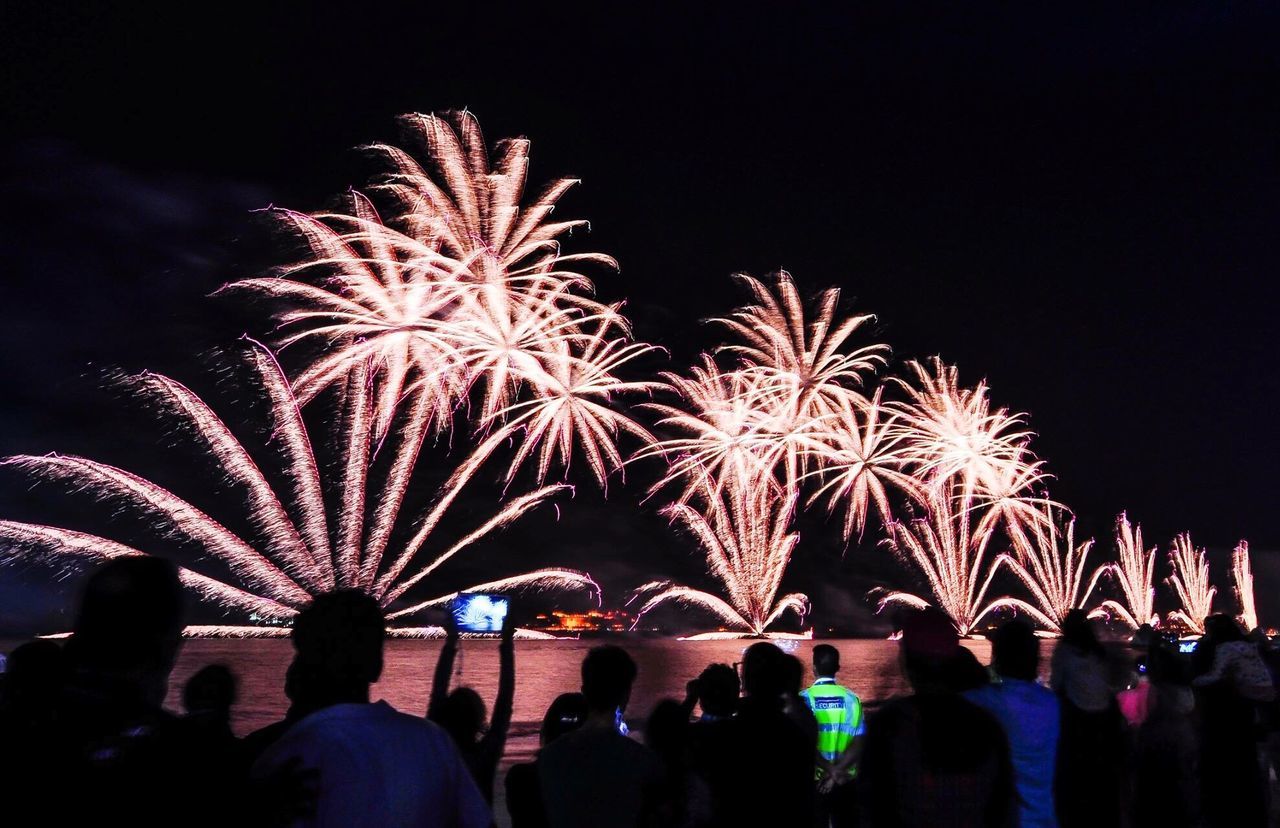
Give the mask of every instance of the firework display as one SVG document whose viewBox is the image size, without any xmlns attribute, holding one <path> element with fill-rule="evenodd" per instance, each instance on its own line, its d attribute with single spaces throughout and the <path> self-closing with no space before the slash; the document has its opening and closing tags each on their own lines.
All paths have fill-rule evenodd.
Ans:
<svg viewBox="0 0 1280 828">
<path fill-rule="evenodd" d="M 271 411 L 270 445 L 252 450 L 202 398 L 171 378 L 144 372 L 130 386 L 199 446 L 244 504 L 238 530 L 162 485 L 94 459 L 59 455 L 10 457 L 5 465 L 107 501 L 145 519 L 154 538 L 197 553 L 180 572 L 188 589 L 271 635 L 315 595 L 338 587 L 362 589 L 378 599 L 404 631 L 423 635 L 422 611 L 446 605 L 460 591 L 441 572 L 446 563 L 522 516 L 568 493 L 579 469 L 601 490 L 628 471 L 644 475 L 650 503 L 706 562 L 707 584 L 651 580 L 630 593 L 636 622 L 668 605 L 684 606 L 715 625 L 713 637 L 803 634 L 811 600 L 788 580 L 789 565 L 802 548 L 798 523 L 807 510 L 826 512 L 836 546 L 881 541 L 904 566 L 904 584 L 872 590 L 878 607 L 936 605 L 968 636 L 999 615 L 1021 614 L 1052 635 L 1077 607 L 1132 627 L 1161 623 L 1156 608 L 1156 553 L 1123 513 L 1116 519 L 1114 560 L 1099 560 L 1093 539 L 1076 540 L 1074 515 L 1046 491 L 1052 477 L 1034 450 L 1026 415 L 993 404 L 986 381 L 962 385 L 958 368 L 937 357 L 894 363 L 870 313 L 848 313 L 835 287 L 806 295 L 789 273 L 736 277 L 748 301 L 710 322 L 719 336 L 686 369 L 652 373 L 663 349 L 636 340 L 620 303 L 598 301 L 588 271 L 618 267 L 607 254 L 562 251 L 562 243 L 586 221 L 552 217 L 574 180 L 558 179 L 528 198 L 530 143 L 522 138 L 487 144 L 472 113 L 403 116 L 403 144 L 364 147 L 380 170 L 363 192 L 351 191 L 336 209 L 310 214 L 274 208 L 266 212 L 296 255 L 288 265 L 226 285 L 219 293 L 240 301 L 268 304 L 276 316 L 268 347 L 248 339 L 241 351 L 255 379 L 247 389 Z M 0 563 L 43 562 L 69 569 L 85 562 L 156 551 L 67 528 L 0 519 Z M 1166 623 L 1200 633 L 1215 596 L 1207 556 L 1184 532 L 1174 540 L 1167 583 L 1178 604 Z M 539 588 L 600 594 L 589 573 L 556 566 L 505 577 L 506 562 L 492 561 L 495 578 L 465 591 L 487 593 Z M 422 453 L 446 445 L 450 472 L 423 507 L 406 506 Z M 1233 576 L 1243 624 L 1257 627 L 1248 545 L 1242 541 L 1233 554 Z M 487 484 L 497 488 L 490 508 L 459 533 L 449 507 Z M 245 624 L 201 626 L 205 634 L 244 635 Z M 323 411 L 327 440 L 311 439 Z M 263 469 L 280 471 L 286 486 L 273 485 Z"/>
</svg>

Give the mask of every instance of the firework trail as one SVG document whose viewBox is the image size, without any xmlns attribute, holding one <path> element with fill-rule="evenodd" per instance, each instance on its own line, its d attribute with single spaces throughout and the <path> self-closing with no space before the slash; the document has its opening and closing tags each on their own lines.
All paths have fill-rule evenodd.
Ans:
<svg viewBox="0 0 1280 828">
<path fill-rule="evenodd" d="M 1194 547 L 1189 533 L 1184 532 L 1175 538 L 1170 556 L 1173 573 L 1167 580 L 1174 590 L 1181 607 L 1170 613 L 1170 619 L 1179 621 L 1198 634 L 1204 634 L 1204 621 L 1212 612 L 1212 604 L 1217 589 L 1210 585 L 1209 568 L 1205 551 Z"/>
<path fill-rule="evenodd" d="M 1044 520 L 1033 524 L 1031 535 L 1015 542 L 1014 554 L 1004 553 L 997 557 L 995 567 L 1004 567 L 1014 574 L 1030 594 L 1031 601 L 1005 596 L 992 602 L 991 609 L 1010 608 L 1029 614 L 1046 631 L 1060 633 L 1062 624 L 1069 610 L 1085 607 L 1105 569 L 1098 568 L 1085 585 L 1086 562 L 1095 543 L 1092 538 L 1077 544 L 1074 537 L 1075 519 L 1070 519 L 1063 530 L 1053 508 L 1045 504 Z"/>
<path fill-rule="evenodd" d="M 4 461 L 42 478 L 55 480 L 148 517 L 159 532 L 195 545 L 227 565 L 241 587 L 186 569 L 182 579 L 198 593 L 229 609 L 238 609 L 267 620 L 289 618 L 316 595 L 338 587 L 359 587 L 380 600 L 392 621 L 449 601 L 456 592 L 403 605 L 406 592 L 456 555 L 569 487 L 552 484 L 512 499 L 479 526 L 444 549 L 429 543 L 441 516 L 492 448 L 493 439 L 478 447 L 440 489 L 427 513 L 412 522 L 418 532 L 387 562 L 383 557 L 407 488 L 409 474 L 426 432 L 425 402 L 416 403 L 399 435 L 402 445 L 383 485 L 370 487 L 369 471 L 375 409 L 368 367 L 357 365 L 348 373 L 338 433 L 341 451 L 336 516 L 329 516 L 311 439 L 302 420 L 299 402 L 270 351 L 251 341 L 245 351 L 261 393 L 269 400 L 274 435 L 292 491 L 285 499 L 274 491 L 249 452 L 213 410 L 188 389 L 167 377 L 148 373 L 133 379 L 139 393 L 189 430 L 216 463 L 230 486 L 243 494 L 257 539 L 249 542 L 174 493 L 123 470 L 88 459 L 55 455 L 14 457 Z M 143 553 L 107 539 L 55 527 L 0 521 L 0 563 L 27 558 L 68 564 Z M 479 585 L 480 590 L 576 589 L 599 590 L 587 574 L 565 569 L 543 569 Z M 369 499 L 371 489 L 382 492 L 381 498 Z"/>
<path fill-rule="evenodd" d="M 880 599 L 880 609 L 897 604 L 915 607 L 936 606 L 950 617 L 962 636 L 970 634 L 985 615 L 996 608 L 996 602 L 983 603 L 998 567 L 987 564 L 986 558 L 992 531 L 988 522 L 974 519 L 976 508 L 966 500 L 961 481 L 955 480 L 942 486 L 931 484 L 927 489 L 927 508 L 925 516 L 906 523 L 898 522 L 891 524 L 887 543 L 901 559 L 912 565 L 923 575 L 933 600 L 902 591 L 890 591 Z"/>
<path fill-rule="evenodd" d="M 1242 539 L 1232 552 L 1232 570 L 1235 592 L 1241 608 L 1239 619 L 1248 631 L 1252 631 L 1260 627 L 1254 599 L 1254 584 L 1248 542 Z"/>
<path fill-rule="evenodd" d="M 777 598 L 783 576 L 799 537 L 789 530 L 795 499 L 777 497 L 765 487 L 732 486 L 716 490 L 706 483 L 696 501 L 670 504 L 662 512 L 696 537 L 707 558 L 711 573 L 722 583 L 726 598 L 669 582 L 652 582 L 641 586 L 631 600 L 641 602 L 635 621 L 662 604 L 673 603 L 702 608 L 742 634 L 760 636 L 789 609 L 803 621 L 808 611 L 808 597 L 796 592 Z"/>
<path fill-rule="evenodd" d="M 1154 575 L 1156 555 L 1156 547 L 1144 551 L 1141 527 L 1131 525 L 1125 513 L 1117 517 L 1114 537 L 1117 550 L 1118 561 L 1103 564 L 1098 573 L 1109 572 L 1120 589 L 1123 602 L 1112 599 L 1105 600 L 1091 613 L 1090 617 L 1102 617 L 1112 612 L 1135 630 L 1143 624 L 1158 625 L 1159 619 L 1154 610 Z"/>
</svg>

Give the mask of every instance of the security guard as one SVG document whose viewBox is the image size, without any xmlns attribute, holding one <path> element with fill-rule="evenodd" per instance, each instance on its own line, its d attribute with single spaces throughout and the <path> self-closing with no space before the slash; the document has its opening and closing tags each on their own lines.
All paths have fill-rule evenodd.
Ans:
<svg viewBox="0 0 1280 828">
<path fill-rule="evenodd" d="M 814 647 L 812 655 L 816 682 L 801 694 L 817 720 L 819 726 L 816 776 L 823 803 L 823 810 L 834 825 L 842 825 L 852 818 L 853 804 L 850 800 L 854 787 L 850 783 L 855 775 L 863 744 L 865 727 L 862 705 L 858 696 L 847 688 L 837 683 L 835 677 L 840 668 L 839 651 L 829 645 L 821 644 Z"/>
</svg>

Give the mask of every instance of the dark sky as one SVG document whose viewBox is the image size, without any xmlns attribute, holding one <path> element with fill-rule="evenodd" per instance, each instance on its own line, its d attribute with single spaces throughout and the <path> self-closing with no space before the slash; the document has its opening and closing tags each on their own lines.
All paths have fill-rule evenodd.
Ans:
<svg viewBox="0 0 1280 828">
<path fill-rule="evenodd" d="M 839 284 L 850 309 L 877 313 L 881 333 L 902 358 L 942 353 L 971 381 L 987 377 L 997 403 L 1029 413 L 1037 448 L 1057 477 L 1053 494 L 1076 509 L 1087 531 L 1107 534 L 1113 514 L 1126 508 L 1161 545 L 1182 529 L 1214 548 L 1248 537 L 1257 549 L 1280 548 L 1276 354 L 1280 117 L 1280 11 L 1269 2 L 1149 4 L 950 4 L 858 3 L 859 11 L 734 4 L 682 4 L 617 15 L 601 4 L 545 10 L 462 4 L 205 4 L 197 14 L 168 5 L 6 4 L 0 12 L 0 89 L 3 95 L 0 230 L 6 324 L 0 327 L 0 452 L 74 451 L 163 469 L 138 417 L 96 391 L 105 368 L 149 368 L 198 378 L 212 347 L 267 330 L 263 314 L 205 297 L 222 282 L 274 264 L 252 209 L 272 204 L 315 210 L 370 172 L 355 145 L 395 137 L 395 114 L 470 107 L 491 139 L 522 133 L 533 140 L 533 182 L 570 174 L 585 182 L 562 202 L 567 215 L 590 218 L 593 232 L 573 246 L 615 254 L 623 272 L 599 278 L 602 296 L 628 299 L 641 337 L 672 346 L 678 363 L 712 340 L 695 320 L 739 302 L 728 274 L 788 268 L 808 291 Z M 652 519 L 644 523 L 620 567 L 618 585 L 655 573 L 687 573 L 687 552 L 666 548 Z M 44 575 L 0 573 L 0 624 L 45 606 Z M 51 487 L 30 494 L 14 473 L 0 469 L 0 517 L 44 520 Z M 565 525 L 612 525 L 633 506 L 599 509 L 585 501 Z M 860 565 L 834 555 L 796 575 Z"/>
</svg>

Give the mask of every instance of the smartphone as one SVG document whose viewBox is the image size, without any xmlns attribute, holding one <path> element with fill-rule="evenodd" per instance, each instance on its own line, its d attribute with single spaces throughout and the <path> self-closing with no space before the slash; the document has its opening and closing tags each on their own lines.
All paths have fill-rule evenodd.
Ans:
<svg viewBox="0 0 1280 828">
<path fill-rule="evenodd" d="M 451 609 L 455 625 L 460 632 L 475 633 L 501 633 L 508 612 L 510 602 L 508 596 L 483 594 L 460 594 L 453 601 Z"/>
<path fill-rule="evenodd" d="M 1198 640 L 1192 640 L 1188 641 L 1178 641 L 1178 649 L 1179 653 L 1186 654 L 1194 653 L 1198 645 Z"/>
</svg>

